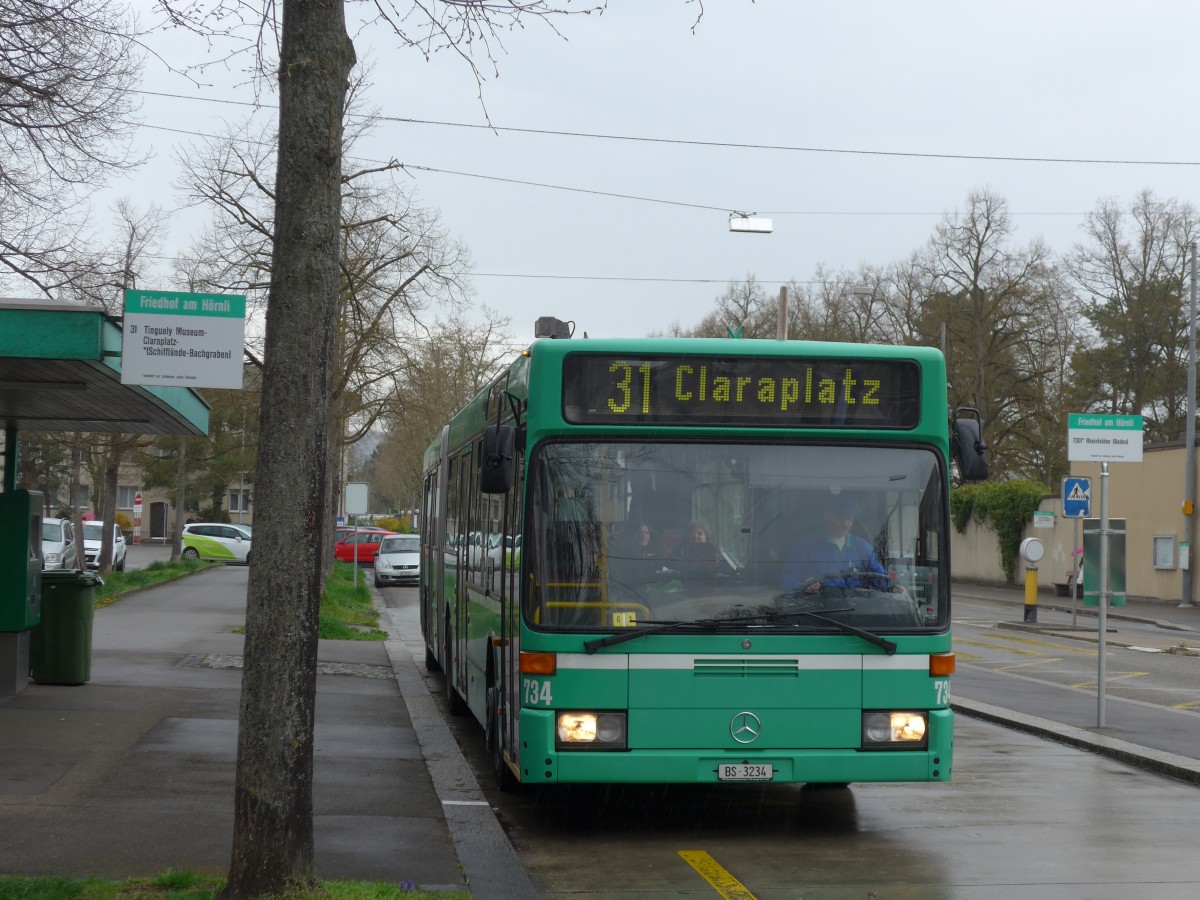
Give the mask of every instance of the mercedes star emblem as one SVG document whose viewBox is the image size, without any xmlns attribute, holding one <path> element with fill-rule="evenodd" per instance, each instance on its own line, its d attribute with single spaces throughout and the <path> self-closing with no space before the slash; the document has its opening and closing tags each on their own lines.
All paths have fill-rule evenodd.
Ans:
<svg viewBox="0 0 1200 900">
<path fill-rule="evenodd" d="M 741 744 L 749 744 L 757 740 L 761 733 L 761 721 L 758 716 L 750 712 L 740 712 L 731 719 L 730 728 L 731 735 L 735 741 Z"/>
</svg>

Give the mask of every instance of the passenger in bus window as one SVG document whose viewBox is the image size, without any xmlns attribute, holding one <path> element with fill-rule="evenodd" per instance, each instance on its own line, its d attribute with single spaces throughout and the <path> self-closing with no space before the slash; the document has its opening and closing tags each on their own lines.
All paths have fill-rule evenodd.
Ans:
<svg viewBox="0 0 1200 900">
<path fill-rule="evenodd" d="M 711 584 L 711 577 L 717 573 L 721 560 L 719 548 L 715 543 L 709 541 L 707 530 L 700 522 L 691 522 L 684 533 L 684 539 L 675 550 L 671 567 L 677 571 L 687 588 Z"/>
<path fill-rule="evenodd" d="M 629 525 L 618 541 L 613 542 L 609 555 L 609 567 L 610 579 L 616 583 L 640 591 L 653 582 L 662 579 L 663 561 L 655 535 L 648 523 L 636 522 Z"/>
<path fill-rule="evenodd" d="M 822 512 L 824 535 L 798 541 L 790 553 L 782 571 L 781 588 L 786 592 L 818 592 L 825 588 L 856 588 L 865 587 L 892 591 L 892 582 L 869 542 L 851 531 L 857 510 L 853 499 L 844 495 L 834 495 L 825 502 Z"/>
</svg>

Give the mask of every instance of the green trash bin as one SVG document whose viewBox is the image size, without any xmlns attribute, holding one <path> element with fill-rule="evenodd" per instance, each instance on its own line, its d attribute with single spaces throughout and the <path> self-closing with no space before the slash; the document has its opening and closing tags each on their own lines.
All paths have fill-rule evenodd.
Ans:
<svg viewBox="0 0 1200 900">
<path fill-rule="evenodd" d="M 79 685 L 90 680 L 92 629 L 96 585 L 101 582 L 97 575 L 89 571 L 63 570 L 42 572 L 42 598 L 40 623 L 30 630 L 30 661 L 33 680 L 40 684 Z"/>
</svg>

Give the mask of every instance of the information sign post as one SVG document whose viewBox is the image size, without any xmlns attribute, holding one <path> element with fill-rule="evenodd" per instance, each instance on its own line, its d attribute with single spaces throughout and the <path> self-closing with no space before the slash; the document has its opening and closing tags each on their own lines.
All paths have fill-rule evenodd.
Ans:
<svg viewBox="0 0 1200 900">
<path fill-rule="evenodd" d="M 1099 623 L 1098 634 L 1097 727 L 1105 727 L 1105 654 L 1107 635 L 1106 614 L 1111 594 L 1109 573 L 1110 529 L 1108 502 L 1109 461 L 1142 462 L 1143 421 L 1141 416 L 1110 414 L 1068 414 L 1068 461 L 1097 461 L 1101 463 L 1099 571 L 1099 589 L 1096 593 Z M 1085 553 L 1085 562 L 1090 566 L 1089 554 Z M 1089 585 L 1094 580 L 1084 577 Z"/>
<path fill-rule="evenodd" d="M 344 486 L 343 500 L 345 514 L 355 517 L 353 568 L 353 584 L 356 590 L 357 581 L 359 542 L 358 541 L 358 521 L 357 516 L 367 514 L 369 509 L 368 496 L 368 483 L 355 483 L 347 482 Z"/>
<path fill-rule="evenodd" d="M 1070 589 L 1072 605 L 1072 628 L 1077 627 L 1077 603 L 1079 592 L 1078 588 L 1082 571 L 1080 519 L 1091 517 L 1091 479 L 1084 477 L 1064 477 L 1062 484 L 1062 504 L 1064 517 L 1072 518 L 1074 523 L 1072 551 L 1072 577 L 1070 581 Z"/>
</svg>

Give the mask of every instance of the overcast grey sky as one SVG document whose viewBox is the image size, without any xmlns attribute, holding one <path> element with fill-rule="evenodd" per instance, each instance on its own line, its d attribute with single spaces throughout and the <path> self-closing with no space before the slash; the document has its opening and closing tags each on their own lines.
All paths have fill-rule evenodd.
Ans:
<svg viewBox="0 0 1200 900">
<path fill-rule="evenodd" d="M 1200 129 L 1195 108 L 1200 4 L 1182 0 L 947 2 L 709 0 L 694 32 L 697 7 L 680 0 L 613 0 L 607 13 L 557 20 L 565 41 L 537 22 L 504 37 L 507 53 L 482 93 L 495 132 L 480 127 L 486 122 L 470 71 L 447 51 L 428 62 L 377 25 L 356 36 L 356 49 L 374 65 L 369 100 L 387 120 L 358 153 L 411 164 L 419 204 L 440 210 L 443 225 L 471 248 L 476 299 L 512 317 L 515 337 L 531 339 L 536 316 L 551 315 L 576 322 L 577 335 L 632 336 L 700 320 L 729 282 L 754 274 L 770 293 L 789 279 L 808 280 L 820 264 L 832 270 L 897 261 L 923 245 L 937 222 L 976 189 L 989 188 L 1007 199 L 1021 244 L 1040 235 L 1059 254 L 1080 240 L 1081 219 L 1104 196 L 1126 203 L 1143 189 L 1200 205 Z M 201 98 L 193 101 L 145 95 L 142 117 L 145 124 L 209 134 L 243 117 L 245 111 L 212 101 L 253 99 L 241 75 L 221 76 L 212 88 L 198 88 L 150 62 L 146 89 Z M 135 146 L 156 155 L 141 173 L 110 193 L 171 205 L 172 146 L 188 139 L 167 131 L 141 128 Z M 772 235 L 730 234 L 730 211 L 759 213 L 775 222 Z M 184 250 L 200 220 L 181 213 L 163 255 Z M 196 52 L 173 37 L 160 44 L 169 58 Z M 1122 160 L 1120 163 L 1039 162 L 1033 159 Z M 559 190 L 511 182 L 533 182 L 575 189 Z"/>
</svg>

